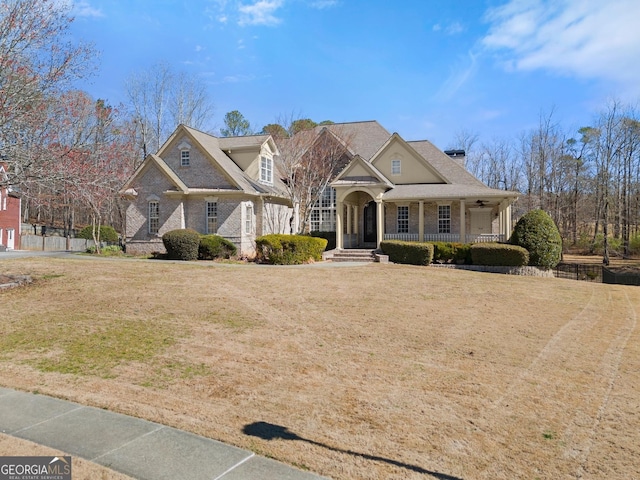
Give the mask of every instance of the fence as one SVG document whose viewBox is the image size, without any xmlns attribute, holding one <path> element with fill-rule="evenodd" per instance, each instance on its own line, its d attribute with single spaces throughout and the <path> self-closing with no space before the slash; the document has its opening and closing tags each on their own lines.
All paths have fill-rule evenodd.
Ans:
<svg viewBox="0 0 640 480">
<path fill-rule="evenodd" d="M 601 265 L 587 264 L 577 264 L 559 263 L 554 270 L 554 275 L 558 278 L 597 282 L 600 283 L 603 281 L 603 268 Z"/>
<path fill-rule="evenodd" d="M 24 250 L 51 251 L 84 251 L 94 244 L 93 240 L 88 240 L 76 238 L 71 238 L 56 236 L 22 235 L 20 239 L 20 248 Z"/>
<path fill-rule="evenodd" d="M 640 285 L 640 274 L 636 273 L 628 272 L 618 272 L 612 271 L 605 267 L 602 267 L 602 279 L 603 283 L 612 284 L 633 285 L 637 286 Z"/>
</svg>

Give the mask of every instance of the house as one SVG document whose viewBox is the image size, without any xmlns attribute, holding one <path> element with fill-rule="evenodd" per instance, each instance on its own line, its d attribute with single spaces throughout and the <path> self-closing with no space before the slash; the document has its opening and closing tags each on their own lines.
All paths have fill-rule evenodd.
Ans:
<svg viewBox="0 0 640 480">
<path fill-rule="evenodd" d="M 8 186 L 8 168 L 6 164 L 0 164 L 0 250 L 11 250 L 20 248 L 21 206 L 21 198 L 19 192 Z"/>
<path fill-rule="evenodd" d="M 512 231 L 511 205 L 519 195 L 515 192 L 492 189 L 485 185 L 464 168 L 464 151 L 454 150 L 445 153 L 428 141 L 406 141 L 396 133 L 391 134 L 376 121 L 327 125 L 321 128 L 343 138 L 351 160 L 331 183 L 333 191 L 325 193 L 311 215 L 311 229 L 328 229 L 342 233 L 336 237 L 337 248 L 378 247 L 383 240 L 472 242 L 493 241 L 506 241 Z"/>
<path fill-rule="evenodd" d="M 291 203 L 285 193 L 284 185 L 276 173 L 274 162 L 279 150 L 269 135 L 220 138 L 180 125 L 156 154 L 149 155 L 119 192 L 130 202 L 126 212 L 126 244 L 128 253 L 139 254 L 165 251 L 162 241 L 162 234 L 174 229 L 189 228 L 204 234 L 218 234 L 232 241 L 241 255 L 252 255 L 255 251 L 255 237 L 271 233 L 290 233 Z"/>
</svg>

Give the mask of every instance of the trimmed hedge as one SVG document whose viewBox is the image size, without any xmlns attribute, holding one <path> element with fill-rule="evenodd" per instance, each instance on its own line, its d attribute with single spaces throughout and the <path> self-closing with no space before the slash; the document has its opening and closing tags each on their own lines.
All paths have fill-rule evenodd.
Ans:
<svg viewBox="0 0 640 480">
<path fill-rule="evenodd" d="M 99 239 L 102 242 L 117 243 L 119 239 L 118 234 L 115 229 L 111 226 L 105 225 L 101 225 L 99 231 L 100 232 Z M 91 240 L 93 240 L 93 229 L 92 225 L 88 225 L 81 230 L 77 235 L 76 238 Z"/>
<path fill-rule="evenodd" d="M 197 260 L 200 242 L 200 234 L 194 230 L 190 229 L 178 229 L 167 232 L 162 236 L 162 240 L 167 252 L 168 259 L 185 260 L 183 261 Z"/>
<path fill-rule="evenodd" d="M 322 238 L 326 239 L 328 242 L 326 247 L 326 251 L 336 249 L 336 231 L 312 231 L 308 234 L 313 237 Z"/>
<path fill-rule="evenodd" d="M 385 255 L 389 255 L 389 261 L 402 264 L 421 265 L 428 265 L 432 262 L 434 253 L 434 247 L 432 243 L 412 242 L 390 240 L 381 242 L 380 247 Z"/>
<path fill-rule="evenodd" d="M 519 246 L 513 245 L 494 243 L 478 243 L 471 245 L 470 249 L 473 265 L 506 266 L 525 266 L 529 264 L 529 252 L 524 248 Z"/>
<path fill-rule="evenodd" d="M 256 257 L 257 261 L 277 265 L 291 265 L 308 263 L 312 261 L 318 261 L 322 260 L 322 253 L 325 249 L 327 245 L 327 240 L 323 238 L 318 238 L 305 235 L 295 235 L 271 234 L 256 238 Z"/>
<path fill-rule="evenodd" d="M 213 260 L 219 258 L 223 258 L 227 259 L 237 254 L 237 247 L 229 240 L 219 235 L 210 234 L 208 235 L 201 235 L 198 250 L 198 259 L 205 260 Z"/>
<path fill-rule="evenodd" d="M 562 239 L 555 223 L 551 217 L 543 210 L 538 209 L 527 212 L 515 225 L 513 233 L 510 239 L 511 244 L 520 246 L 528 250 L 529 254 L 529 265 L 550 269 L 555 267 L 560 262 L 562 253 Z"/>
<path fill-rule="evenodd" d="M 434 248 L 433 262 L 452 263 L 462 263 L 471 264 L 470 244 L 466 244 L 455 242 L 428 242 L 433 244 Z"/>
</svg>

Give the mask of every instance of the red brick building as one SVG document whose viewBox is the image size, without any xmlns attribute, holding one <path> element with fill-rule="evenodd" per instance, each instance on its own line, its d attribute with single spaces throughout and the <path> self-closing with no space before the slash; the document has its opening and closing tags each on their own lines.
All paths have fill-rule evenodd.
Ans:
<svg viewBox="0 0 640 480">
<path fill-rule="evenodd" d="M 21 206 L 21 199 L 19 193 L 15 191 L 10 187 L 0 186 L 0 249 L 6 248 L 7 250 L 20 249 Z M 7 182 L 7 168 L 5 164 L 0 164 L 0 182 Z"/>
</svg>

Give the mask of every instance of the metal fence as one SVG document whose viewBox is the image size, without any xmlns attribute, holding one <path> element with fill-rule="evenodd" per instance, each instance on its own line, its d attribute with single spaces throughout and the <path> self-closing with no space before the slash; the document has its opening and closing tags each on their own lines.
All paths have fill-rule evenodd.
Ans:
<svg viewBox="0 0 640 480">
<path fill-rule="evenodd" d="M 571 279 L 576 280 L 596 282 L 601 283 L 603 280 L 603 268 L 601 265 L 589 264 L 579 264 L 559 263 L 554 270 L 554 275 L 558 278 Z"/>
<path fill-rule="evenodd" d="M 628 272 L 616 272 L 612 271 L 605 267 L 602 267 L 602 273 L 603 283 L 612 284 L 632 285 L 639 286 L 640 284 L 640 274 L 636 273 Z"/>
</svg>

